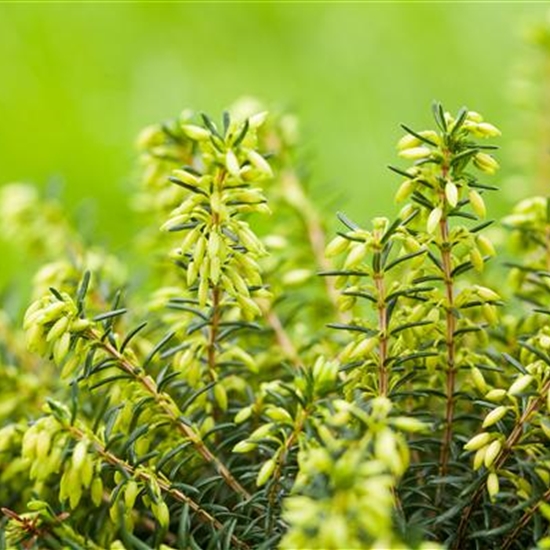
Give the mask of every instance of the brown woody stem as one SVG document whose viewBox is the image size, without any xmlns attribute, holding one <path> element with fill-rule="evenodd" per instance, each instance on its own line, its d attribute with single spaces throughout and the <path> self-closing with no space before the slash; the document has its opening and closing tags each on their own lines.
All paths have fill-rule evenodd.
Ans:
<svg viewBox="0 0 550 550">
<path fill-rule="evenodd" d="M 165 493 L 171 495 L 175 500 L 188 505 L 202 522 L 211 524 L 218 530 L 222 530 L 224 527 L 222 523 L 202 508 L 192 499 L 183 493 L 182 491 L 171 486 L 169 482 L 159 477 L 155 477 L 154 479 L 159 488 Z M 107 462 L 127 472 L 130 476 L 142 481 L 147 482 L 153 479 L 153 475 L 143 470 L 136 470 L 128 463 L 105 449 L 105 448 L 95 437 L 92 442 L 96 452 Z M 75 426 L 69 426 L 68 430 L 76 440 L 89 439 L 90 436 Z M 231 541 L 237 546 L 246 550 L 251 549 L 248 545 L 232 534 Z"/>
</svg>

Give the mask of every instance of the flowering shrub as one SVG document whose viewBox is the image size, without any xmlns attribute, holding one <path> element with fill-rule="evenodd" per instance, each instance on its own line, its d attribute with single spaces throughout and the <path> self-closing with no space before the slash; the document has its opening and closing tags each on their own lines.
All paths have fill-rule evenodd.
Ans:
<svg viewBox="0 0 550 550">
<path fill-rule="evenodd" d="M 0 502 L 3 514 L 0 548 L 181 549 L 510 548 L 550 547 L 550 327 L 550 209 L 546 198 L 525 199 L 500 224 L 487 220 L 486 197 L 498 188 L 489 181 L 498 169 L 492 142 L 501 132 L 477 113 L 463 108 L 454 116 L 434 103 L 434 128 L 420 132 L 406 126 L 397 147 L 401 163 L 391 168 L 401 179 L 395 198 L 403 206 L 396 218 L 377 217 L 365 228 L 340 213 L 341 231 L 326 244 L 323 217 L 309 198 L 301 173 L 296 118 L 287 114 L 270 114 L 251 101 L 238 103 L 217 122 L 187 111 L 172 121 L 144 129 L 139 138 L 141 182 L 133 204 L 147 224 L 136 240 L 136 256 L 150 264 L 148 291 L 138 290 L 130 268 L 107 251 L 86 246 L 55 201 L 42 199 L 32 187 L 15 183 L 0 190 L 0 224 L 11 243 L 45 262 L 34 278 L 33 299 L 20 326 L 5 313 L 0 318 Z M 514 255 L 497 250 L 490 239 L 508 233 Z"/>
</svg>

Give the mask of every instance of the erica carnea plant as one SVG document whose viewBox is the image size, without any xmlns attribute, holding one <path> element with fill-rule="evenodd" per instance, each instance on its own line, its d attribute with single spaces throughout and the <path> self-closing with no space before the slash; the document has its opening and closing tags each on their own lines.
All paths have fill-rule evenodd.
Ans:
<svg viewBox="0 0 550 550">
<path fill-rule="evenodd" d="M 0 316 L 0 503 L 2 510 L 0 548 L 183 549 L 550 548 L 550 328 L 550 210 L 547 198 L 525 199 L 499 224 L 487 217 L 488 196 L 499 189 L 492 179 L 498 168 L 493 141 L 500 133 L 496 127 L 465 107 L 452 115 L 435 102 L 431 130 L 404 128 L 394 172 L 400 213 L 361 224 L 340 213 L 341 230 L 326 243 L 323 215 L 308 195 L 295 116 L 282 113 L 268 114 L 256 100 L 235 103 L 218 121 L 186 110 L 173 120 L 146 128 L 138 138 L 141 174 L 133 204 L 147 225 L 136 237 L 136 258 L 148 262 L 147 281 L 136 288 L 133 271 L 106 250 L 88 247 L 55 200 L 42 198 L 31 186 L 7 184 L 0 192 L 2 233 L 21 251 L 44 261 L 33 282 L 32 302 L 22 317 L 13 311 Z M 512 248 L 500 251 L 490 238 L 508 233 Z"/>
</svg>

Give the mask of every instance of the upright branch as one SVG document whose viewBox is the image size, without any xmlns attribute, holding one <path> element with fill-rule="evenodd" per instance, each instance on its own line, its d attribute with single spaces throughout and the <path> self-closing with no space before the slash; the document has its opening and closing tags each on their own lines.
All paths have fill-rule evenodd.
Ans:
<svg viewBox="0 0 550 550">
<path fill-rule="evenodd" d="M 378 325 L 380 336 L 379 340 L 378 367 L 379 379 L 378 383 L 379 389 L 380 396 L 387 396 L 388 392 L 388 372 L 387 368 L 388 350 L 388 313 L 386 301 L 386 292 L 384 279 L 384 275 L 379 271 L 374 271 L 373 276 L 378 298 L 377 304 L 378 320 Z M 380 256 L 377 252 L 376 259 L 376 263 L 380 264 Z"/>
<path fill-rule="evenodd" d="M 445 288 L 445 337 L 447 373 L 446 378 L 446 405 L 443 441 L 440 452 L 440 475 L 445 476 L 447 472 L 452 435 L 455 405 L 455 394 L 456 368 L 455 353 L 456 341 L 455 337 L 456 323 L 456 315 L 454 311 L 454 289 L 452 255 L 452 244 L 450 240 L 449 221 L 447 213 L 444 209 L 439 224 L 439 248 Z M 445 153 L 441 167 L 442 177 L 445 181 L 445 189 L 451 188 L 454 184 L 449 176 L 449 156 Z M 446 195 L 443 191 L 440 195 L 440 201 L 445 203 Z"/>
<path fill-rule="evenodd" d="M 472 269 L 482 271 L 486 260 L 495 253 L 492 245 L 485 236 L 479 234 L 484 224 L 468 227 L 451 222 L 452 218 L 463 218 L 475 221 L 485 218 L 485 205 L 481 193 L 492 188 L 478 182 L 477 177 L 469 171 L 471 165 L 483 172 L 493 174 L 499 166 L 493 157 L 484 151 L 495 147 L 475 143 L 475 139 L 500 135 L 498 129 L 483 120 L 479 114 L 462 108 L 454 118 L 436 102 L 433 110 L 437 129 L 417 132 L 403 125 L 407 133 L 398 144 L 400 157 L 416 161 L 408 170 L 392 169 L 406 178 L 397 192 L 397 199 L 401 201 L 410 198 L 411 204 L 406 205 L 404 211 L 418 208 L 423 215 L 417 219 L 425 221 L 425 229 L 417 225 L 418 236 L 423 234 L 432 266 L 428 279 L 442 282 L 442 288 L 434 291 L 428 304 L 435 314 L 434 320 L 439 321 L 437 312 L 441 311 L 443 319 L 442 326 L 435 322 L 432 345 L 441 352 L 438 368 L 443 372 L 445 401 L 439 465 L 439 475 L 447 476 L 456 425 L 455 418 L 457 378 L 460 367 L 468 364 L 466 354 L 457 355 L 458 340 L 473 323 L 480 328 L 475 311 L 480 311 L 483 319 L 490 323 L 495 321 L 494 305 L 499 296 L 482 286 L 456 293 L 456 279 L 462 274 Z M 467 212 L 467 206 L 471 207 L 471 212 Z"/>
<path fill-rule="evenodd" d="M 550 357 L 538 350 L 530 343 L 525 342 L 526 349 L 535 353 L 534 358 L 544 360 L 543 368 L 536 360 L 514 379 L 505 395 L 510 404 L 507 406 L 500 404 L 486 415 L 482 426 L 485 430 L 471 438 L 464 447 L 466 451 L 476 451 L 474 462 L 474 469 L 478 470 L 482 463 L 486 466 L 475 489 L 468 499 L 468 505 L 464 507 L 459 522 L 453 547 L 457 550 L 463 548 L 468 526 L 483 494 L 486 489 L 492 502 L 500 490 L 498 476 L 505 474 L 506 478 L 512 481 L 520 479 L 525 475 L 522 471 L 525 467 L 525 459 L 521 458 L 520 474 L 516 473 L 511 466 L 507 464 L 516 452 L 522 453 L 526 447 L 525 442 L 529 440 L 536 440 L 536 434 L 540 425 L 546 438 L 550 437 L 550 427 L 546 418 L 545 409 L 550 399 L 550 375 L 547 370 L 550 365 Z M 507 536 L 503 548 L 508 548 L 520 533 L 522 528 L 549 498 L 548 489 L 537 499 L 535 495 L 527 494 L 532 504 L 528 507 L 515 527 Z M 514 412 L 516 417 L 507 436 L 499 432 L 489 432 L 490 428 L 507 416 L 510 411 Z M 543 453 L 540 464 L 546 468 L 537 473 L 548 486 L 550 481 Z M 528 454 L 536 469 L 538 465 L 535 449 Z M 527 398 L 523 397 L 536 382 L 538 386 L 537 391 Z M 543 332 L 542 339 L 546 336 Z"/>
<path fill-rule="evenodd" d="M 186 366 L 192 364 L 193 377 L 190 383 L 196 386 L 198 380 L 214 382 L 212 397 L 215 407 L 223 411 L 227 410 L 228 400 L 224 379 L 231 372 L 226 368 L 220 370 L 220 362 L 230 360 L 234 366 L 255 369 L 252 358 L 240 347 L 238 338 L 227 338 L 231 331 L 222 333 L 221 326 L 236 333 L 240 329 L 247 328 L 255 317 L 262 315 L 260 302 L 270 295 L 263 284 L 258 259 L 266 253 L 263 245 L 251 229 L 247 221 L 249 214 L 269 212 L 263 192 L 257 184 L 273 176 L 270 165 L 256 149 L 258 128 L 265 119 L 265 112 L 241 122 L 232 122 L 227 112 L 224 117 L 223 129 L 219 130 L 215 123 L 203 114 L 203 126 L 188 124 L 183 126 L 184 132 L 193 143 L 196 157 L 194 167 L 186 166 L 173 171 L 170 181 L 187 191 L 181 204 L 173 210 L 163 226 L 164 231 L 183 233 L 181 245 L 172 252 L 172 256 L 183 271 L 187 288 L 182 290 L 196 305 L 196 319 L 192 321 L 188 329 Z M 203 326 L 204 318 L 208 320 L 208 330 L 195 330 Z"/>
<path fill-rule="evenodd" d="M 408 226 L 417 214 L 415 210 L 403 218 L 399 217 L 391 223 L 387 218 L 374 218 L 371 231 L 362 229 L 343 215 L 339 216 L 349 231 L 340 233 L 327 247 L 327 257 L 346 253 L 340 269 L 328 272 L 324 275 L 337 275 L 337 284 L 343 288 L 339 303 L 343 311 L 351 311 L 354 315 L 353 322 L 331 324 L 331 328 L 344 329 L 355 335 L 340 355 L 340 361 L 349 362 L 350 367 L 368 388 L 369 393 L 382 397 L 388 396 L 399 375 L 393 376 L 392 367 L 397 363 L 403 348 L 403 342 L 415 329 L 427 323 L 423 318 L 412 319 L 409 304 L 424 300 L 421 295 L 431 288 L 415 284 L 414 279 L 420 276 L 419 266 L 423 263 L 426 250 L 408 231 Z M 375 322 L 360 318 L 365 316 L 361 306 L 368 302 L 375 311 Z"/>
</svg>

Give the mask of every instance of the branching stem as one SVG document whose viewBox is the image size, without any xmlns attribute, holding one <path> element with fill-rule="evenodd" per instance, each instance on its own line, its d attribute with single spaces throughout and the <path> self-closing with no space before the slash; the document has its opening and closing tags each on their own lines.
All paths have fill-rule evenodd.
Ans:
<svg viewBox="0 0 550 550">
<path fill-rule="evenodd" d="M 181 420 L 182 415 L 177 406 L 169 396 L 165 393 L 159 393 L 154 380 L 150 377 L 141 372 L 140 368 L 134 365 L 109 342 L 102 339 L 98 333 L 92 331 L 91 336 L 99 345 L 103 349 L 116 360 L 119 367 L 131 377 L 142 385 L 154 398 L 157 404 L 169 418 L 171 418 L 180 433 L 190 440 L 196 449 L 206 462 L 212 464 L 228 485 L 237 493 L 241 495 L 244 499 L 249 500 L 251 496 L 234 477 L 227 468 L 208 448 L 193 428 Z"/>
<path fill-rule="evenodd" d="M 374 281 L 378 296 L 377 306 L 378 318 L 378 327 L 380 335 L 379 340 L 379 392 L 381 396 L 387 396 L 389 388 L 389 373 L 387 367 L 388 343 L 388 315 L 385 292 L 384 272 L 379 271 L 374 273 Z"/>
<path fill-rule="evenodd" d="M 182 491 L 171 486 L 169 482 L 159 477 L 155 477 L 154 480 L 160 489 L 171 496 L 176 500 L 180 502 L 188 505 L 190 509 L 194 511 L 202 522 L 210 524 L 218 530 L 222 530 L 225 527 L 221 523 L 192 499 L 183 493 Z M 93 445 L 95 450 L 105 461 L 118 468 L 125 471 L 130 476 L 145 482 L 149 482 L 153 478 L 152 474 L 141 469 L 135 469 L 128 463 L 107 450 L 96 438 L 93 438 Z M 78 440 L 89 439 L 90 436 L 75 426 L 69 426 L 68 430 L 73 437 Z M 247 549 L 251 549 L 248 545 L 232 534 L 231 539 L 234 544 L 240 548 Z"/>
<path fill-rule="evenodd" d="M 533 506 L 526 510 L 522 517 L 517 523 L 515 527 L 509 535 L 505 539 L 502 546 L 502 550 L 508 550 L 513 543 L 520 534 L 525 528 L 533 516 L 539 509 L 542 503 L 550 501 L 550 489 L 548 489 L 543 495 L 540 501 Z"/>
<path fill-rule="evenodd" d="M 547 396 L 550 391 L 550 379 L 544 385 L 538 396 L 531 400 L 504 444 L 502 452 L 495 461 L 493 468 L 494 471 L 498 471 L 506 461 L 523 434 L 526 423 L 530 420 L 531 416 L 545 404 Z M 459 550 L 464 547 L 463 540 L 470 517 L 477 505 L 486 484 L 481 483 L 476 490 L 470 500 L 470 504 L 463 513 L 458 527 L 456 542 L 454 549 Z M 546 492 L 544 498 L 547 499 Z"/>
<path fill-rule="evenodd" d="M 217 379 L 216 372 L 216 347 L 220 318 L 220 306 L 221 290 L 219 286 L 214 286 L 211 291 L 212 303 L 211 308 L 212 308 L 209 339 L 207 347 L 207 363 L 210 376 L 213 381 Z"/>
<path fill-rule="evenodd" d="M 446 330 L 445 334 L 446 352 L 446 397 L 445 420 L 444 431 L 440 455 L 440 475 L 443 476 L 447 475 L 450 450 L 453 433 L 453 424 L 455 404 L 455 378 L 456 380 L 455 341 L 454 335 L 456 328 L 456 318 L 453 311 L 454 301 L 454 287 L 452 273 L 451 250 L 451 244 L 449 240 L 449 227 L 447 217 L 442 217 L 440 224 L 441 250 L 441 255 L 445 288 L 446 308 Z"/>
</svg>

